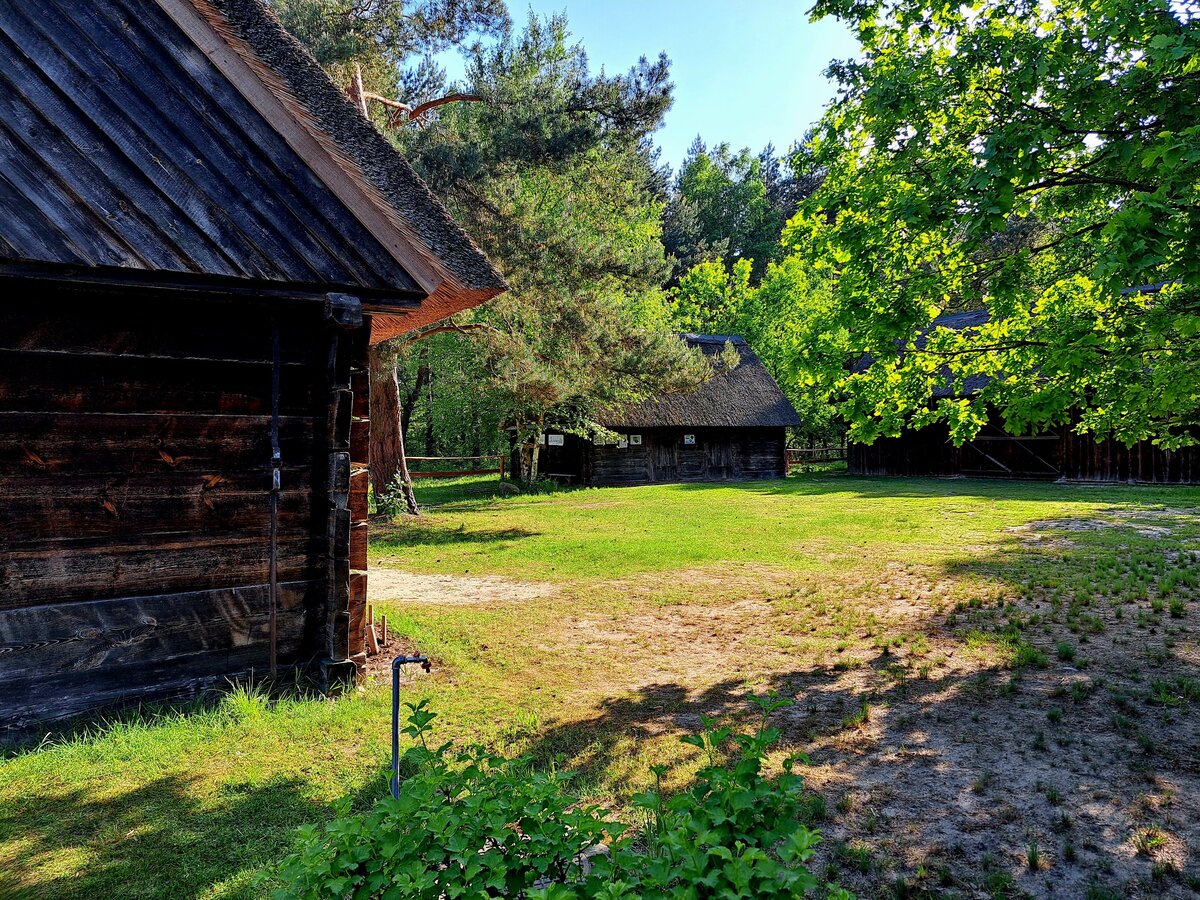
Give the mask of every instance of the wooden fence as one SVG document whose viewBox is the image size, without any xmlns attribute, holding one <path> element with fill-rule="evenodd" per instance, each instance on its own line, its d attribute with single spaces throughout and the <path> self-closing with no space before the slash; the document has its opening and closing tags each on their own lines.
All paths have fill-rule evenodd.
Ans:
<svg viewBox="0 0 1200 900">
<path fill-rule="evenodd" d="M 496 467 L 465 469 L 440 469 L 432 471 L 423 471 L 410 465 L 410 475 L 414 478 L 441 478 L 462 477 L 476 475 L 498 474 L 502 480 L 505 475 L 505 456 L 500 453 L 480 456 L 410 456 L 406 458 L 410 464 L 415 463 L 454 461 L 496 461 Z"/>
<path fill-rule="evenodd" d="M 798 448 L 786 448 L 786 459 L 788 468 L 806 464 L 848 461 L 848 447 L 844 442 L 839 445 L 825 446 L 814 446 Z"/>
</svg>

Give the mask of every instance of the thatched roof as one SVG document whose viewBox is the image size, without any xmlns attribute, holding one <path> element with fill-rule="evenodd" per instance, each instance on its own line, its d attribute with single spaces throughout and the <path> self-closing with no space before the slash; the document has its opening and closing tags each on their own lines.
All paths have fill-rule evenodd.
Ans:
<svg viewBox="0 0 1200 900">
<path fill-rule="evenodd" d="M 474 305 L 508 288 L 500 273 L 439 202 L 407 162 L 328 77 L 307 50 L 282 25 L 261 0 L 189 0 L 204 13 L 206 7 L 217 10 L 233 32 L 276 77 L 275 89 L 290 103 L 298 104 L 323 136 L 334 142 L 337 151 L 352 163 L 351 175 L 365 181 L 384 201 L 390 214 L 398 214 L 400 228 L 414 239 L 415 248 L 432 267 L 431 300 L 422 305 L 422 313 L 397 322 L 391 330 L 400 333 Z M 388 324 L 377 315 L 372 337 L 374 341 Z"/>
<path fill-rule="evenodd" d="M 741 359 L 732 371 L 716 375 L 694 392 L 666 396 L 629 407 L 607 417 L 603 424 L 614 429 L 670 427 L 726 427 L 735 428 L 799 426 L 800 418 L 760 359 L 741 336 L 685 334 L 682 338 L 711 358 L 719 355 L 727 343 L 733 344 Z"/>
<path fill-rule="evenodd" d="M 0 274 L 106 279 L 120 283 L 252 286 L 300 294 L 353 293 L 380 313 L 380 331 L 409 329 L 485 300 L 504 289 L 503 279 L 398 153 L 331 81 L 261 0 L 42 0 L 32 4 L 0 4 L 0 53 L 8 62 L 0 72 L 0 117 L 7 127 L 0 136 Z"/>
</svg>

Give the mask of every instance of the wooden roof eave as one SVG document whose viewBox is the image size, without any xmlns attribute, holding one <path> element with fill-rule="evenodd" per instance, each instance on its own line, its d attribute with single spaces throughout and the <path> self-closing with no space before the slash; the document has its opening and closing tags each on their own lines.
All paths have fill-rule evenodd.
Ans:
<svg viewBox="0 0 1200 900">
<path fill-rule="evenodd" d="M 299 100 L 293 96 L 274 71 L 263 63 L 204 0 L 157 0 L 158 4 L 230 82 L 311 168 L 316 175 L 424 290 L 425 298 L 417 307 L 402 311 L 396 307 L 408 305 L 363 298 L 365 312 L 373 315 L 372 342 L 377 343 L 447 317 L 497 296 L 503 289 L 473 289 L 457 280 L 439 261 L 356 165 L 317 125 Z"/>
</svg>

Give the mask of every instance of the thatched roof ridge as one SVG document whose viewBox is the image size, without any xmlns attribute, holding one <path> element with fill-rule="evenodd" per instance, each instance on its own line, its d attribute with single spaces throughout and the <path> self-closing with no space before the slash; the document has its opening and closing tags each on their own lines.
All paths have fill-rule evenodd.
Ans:
<svg viewBox="0 0 1200 900">
<path fill-rule="evenodd" d="M 735 428 L 799 426 L 800 418 L 761 360 L 742 337 L 733 335 L 683 334 L 681 338 L 710 357 L 719 355 L 727 343 L 731 343 L 742 359 L 732 371 L 716 375 L 692 393 L 668 395 L 632 406 L 607 416 L 603 424 L 615 429 L 670 427 L 722 427 Z"/>
<path fill-rule="evenodd" d="M 236 49 L 239 42 L 249 48 L 254 58 L 266 67 L 270 87 L 288 103 L 301 109 L 301 118 L 335 146 L 339 155 L 352 163 L 351 171 L 382 199 L 386 214 L 397 217 L 399 229 L 412 237 L 433 270 L 432 281 L 442 286 L 434 288 L 421 313 L 375 324 L 391 333 L 399 333 L 475 305 L 507 289 L 503 276 L 454 219 L 397 150 L 330 79 L 309 51 L 284 28 L 263 0 L 189 0 L 211 23 L 210 9 L 218 12 L 221 21 L 214 23 Z"/>
</svg>

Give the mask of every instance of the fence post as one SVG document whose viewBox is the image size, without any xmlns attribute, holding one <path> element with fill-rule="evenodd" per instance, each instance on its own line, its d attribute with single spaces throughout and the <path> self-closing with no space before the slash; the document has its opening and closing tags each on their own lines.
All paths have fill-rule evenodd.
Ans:
<svg viewBox="0 0 1200 900">
<path fill-rule="evenodd" d="M 499 479 L 503 482 L 505 475 L 505 458 L 503 454 L 498 454 L 499 466 Z"/>
</svg>

